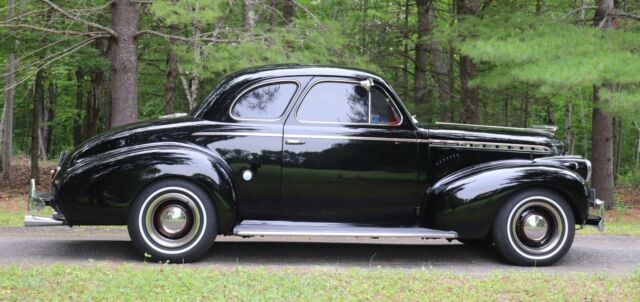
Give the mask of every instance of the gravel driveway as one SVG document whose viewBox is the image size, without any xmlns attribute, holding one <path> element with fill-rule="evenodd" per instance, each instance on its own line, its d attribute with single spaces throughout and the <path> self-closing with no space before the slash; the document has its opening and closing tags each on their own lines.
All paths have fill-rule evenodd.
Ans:
<svg viewBox="0 0 640 302">
<path fill-rule="evenodd" d="M 541 268 L 524 268 L 508 265 L 498 258 L 492 247 L 465 246 L 456 241 L 403 239 L 325 238 L 285 237 L 243 238 L 228 236 L 220 236 L 207 257 L 191 265 L 202 266 L 218 265 L 229 266 L 275 266 L 298 267 L 302 266 L 351 268 L 356 267 L 366 268 L 373 267 L 412 269 L 426 269 L 483 274 L 497 272 L 510 271 L 575 272 L 617 274 L 629 274 L 640 268 L 640 237 L 607 235 L 577 235 L 570 252 L 556 266 Z M 53 227 L 49 228 L 0 228 L 0 264 L 25 263 L 86 263 L 90 260 L 117 263 L 142 263 L 143 257 L 134 250 L 125 229 L 109 229 Z"/>
</svg>

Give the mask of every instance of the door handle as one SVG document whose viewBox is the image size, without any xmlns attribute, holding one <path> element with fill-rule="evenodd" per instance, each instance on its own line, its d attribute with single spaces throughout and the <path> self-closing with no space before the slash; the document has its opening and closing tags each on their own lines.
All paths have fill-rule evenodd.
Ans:
<svg viewBox="0 0 640 302">
<path fill-rule="evenodd" d="M 285 144 L 290 145 L 301 145 L 305 144 L 305 142 L 301 140 L 291 139 L 287 139 L 286 141 L 285 139 Z"/>
</svg>

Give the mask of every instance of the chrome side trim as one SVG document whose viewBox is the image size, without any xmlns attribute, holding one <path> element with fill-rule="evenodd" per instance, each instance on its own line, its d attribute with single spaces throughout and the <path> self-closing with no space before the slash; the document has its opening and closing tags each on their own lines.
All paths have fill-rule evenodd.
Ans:
<svg viewBox="0 0 640 302">
<path fill-rule="evenodd" d="M 284 136 L 280 133 L 271 133 L 249 132 L 196 132 L 191 135 L 194 136 L 248 136 L 269 137 L 281 137 Z"/>
<path fill-rule="evenodd" d="M 25 227 L 37 227 L 54 226 L 58 226 L 65 225 L 65 222 L 60 220 L 53 219 L 53 218 L 37 216 L 29 215 L 25 215 L 24 220 Z"/>
<path fill-rule="evenodd" d="M 415 143 L 427 143 L 434 147 L 447 147 L 471 149 L 506 151 L 546 154 L 550 152 L 550 148 L 538 145 L 518 144 L 503 143 L 472 141 L 447 140 L 431 139 L 396 138 L 376 137 L 355 136 L 341 135 L 325 135 L 303 134 L 287 134 L 283 135 L 279 133 L 241 132 L 198 132 L 191 134 L 194 136 L 245 136 L 268 137 L 300 138 L 317 139 L 355 140 L 366 141 L 398 142 Z"/>
<path fill-rule="evenodd" d="M 419 141 L 417 139 L 407 138 L 395 138 L 373 137 L 354 136 L 338 135 L 316 135 L 294 134 L 288 134 L 284 135 L 277 133 L 263 133 L 241 132 L 197 132 L 192 134 L 194 136 L 246 136 L 269 137 L 299 138 L 320 139 L 352 140 L 371 141 L 396 142 L 404 142 L 415 143 Z"/>
<path fill-rule="evenodd" d="M 243 90 L 234 100 L 231 104 L 229 108 L 229 116 L 235 120 L 240 121 L 254 121 L 271 122 L 281 120 L 289 112 L 293 102 L 296 98 L 300 92 L 301 85 L 299 81 L 290 79 L 284 80 L 277 80 L 266 81 L 255 84 Z M 237 117 L 233 115 L 232 111 L 237 101 L 247 93 L 252 90 L 260 87 L 270 85 L 276 83 L 292 83 L 296 85 L 296 89 L 294 93 L 290 99 L 289 99 L 288 103 L 283 112 L 279 117 L 272 119 L 246 118 Z"/>
<path fill-rule="evenodd" d="M 459 123 L 439 122 L 435 122 L 435 124 L 440 125 L 466 126 L 470 126 L 488 129 L 495 129 L 516 130 L 526 130 L 541 133 L 548 134 L 551 132 L 540 129 L 532 128 L 511 127 L 505 126 L 482 125 L 478 124 L 465 124 Z"/>
<path fill-rule="evenodd" d="M 551 149 L 545 146 L 524 144 L 499 143 L 493 142 L 470 141 L 448 140 L 430 139 L 428 141 L 432 147 L 449 147 L 469 149 L 491 150 L 519 152 L 536 153 L 550 153 Z"/>
<path fill-rule="evenodd" d="M 345 237 L 389 237 L 438 238 L 456 239 L 458 235 L 453 231 L 446 231 L 415 227 L 393 227 L 363 226 L 344 223 L 337 223 L 278 221 L 261 221 L 251 220 L 249 221 L 243 221 L 232 230 L 234 234 L 240 236 L 318 236 Z"/>
<path fill-rule="evenodd" d="M 419 141 L 417 139 L 403 138 L 395 138 L 373 137 L 353 136 L 331 135 L 313 135 L 291 134 L 285 134 L 284 137 L 287 138 L 299 138 L 322 139 L 352 140 L 371 141 L 394 142 L 402 142 L 415 143 Z"/>
</svg>

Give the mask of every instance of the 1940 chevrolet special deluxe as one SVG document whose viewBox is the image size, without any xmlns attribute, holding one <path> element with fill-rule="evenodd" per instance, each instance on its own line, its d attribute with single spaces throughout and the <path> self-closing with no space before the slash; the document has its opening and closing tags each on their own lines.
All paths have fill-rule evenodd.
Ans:
<svg viewBox="0 0 640 302">
<path fill-rule="evenodd" d="M 167 117 L 114 129 L 90 139 L 67 156 L 62 155 L 53 175 L 52 192 L 36 193 L 32 180 L 29 201 L 32 212 L 48 205 L 55 210 L 53 217 L 25 216 L 25 226 L 74 225 L 126 225 L 134 245 L 142 253 L 149 253 L 154 259 L 178 262 L 197 260 L 209 250 L 217 235 L 260 236 L 298 236 L 403 237 L 456 239 L 464 243 L 493 243 L 506 260 L 517 265 L 550 265 L 561 259 L 572 245 L 576 226 L 591 225 L 603 228 L 603 205 L 588 186 L 591 170 L 590 162 L 578 156 L 564 155 L 564 148 L 549 129 L 530 129 L 439 123 L 421 126 L 407 111 L 392 88 L 379 76 L 360 70 L 318 66 L 280 65 L 245 70 L 225 77 L 190 115 Z"/>
</svg>

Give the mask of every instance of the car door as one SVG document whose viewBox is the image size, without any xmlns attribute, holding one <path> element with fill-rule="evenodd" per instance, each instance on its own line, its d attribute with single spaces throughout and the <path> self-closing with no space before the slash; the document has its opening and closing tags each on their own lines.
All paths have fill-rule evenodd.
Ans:
<svg viewBox="0 0 640 302">
<path fill-rule="evenodd" d="M 329 77 L 325 78 L 314 78 L 288 117 L 284 127 L 282 183 L 282 217 L 289 220 L 310 221 L 357 222 L 381 224 L 413 224 L 417 222 L 416 208 L 419 204 L 421 195 L 417 183 L 417 142 L 415 128 L 398 106 L 384 85 L 368 80 Z"/>
<path fill-rule="evenodd" d="M 268 79 L 245 84 L 235 90 L 232 94 L 221 99 L 218 107 L 212 108 L 210 116 L 205 116 L 208 120 L 216 121 L 205 135 L 198 138 L 207 141 L 204 144 L 225 159 L 231 170 L 235 181 L 238 206 L 238 219 L 259 219 L 270 220 L 279 218 L 281 195 L 281 166 L 283 123 L 293 103 L 311 77 L 283 77 L 274 79 Z"/>
</svg>

